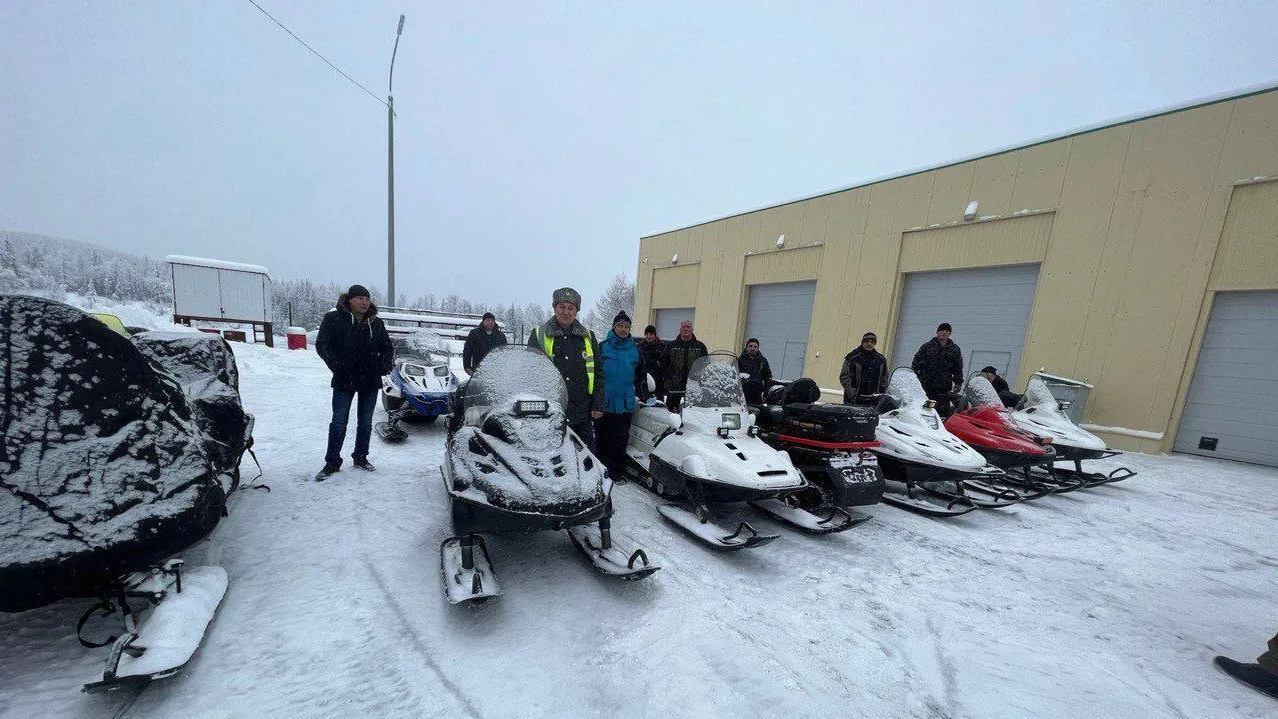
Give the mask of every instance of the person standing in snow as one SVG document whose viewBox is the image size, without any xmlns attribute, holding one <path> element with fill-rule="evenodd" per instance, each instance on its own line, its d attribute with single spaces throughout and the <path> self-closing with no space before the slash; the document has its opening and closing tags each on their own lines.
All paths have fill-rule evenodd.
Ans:
<svg viewBox="0 0 1278 719">
<path fill-rule="evenodd" d="M 631 319 L 623 310 L 614 319 L 612 328 L 600 347 L 605 382 L 604 409 L 602 416 L 595 420 L 597 455 L 615 481 L 621 479 L 632 415 L 636 407 L 636 397 L 640 387 L 646 384 L 646 373 L 640 350 L 631 336 Z"/>
<path fill-rule="evenodd" d="M 664 369 L 662 362 L 665 343 L 658 337 L 656 327 L 649 324 L 644 330 L 643 340 L 637 343 L 645 371 L 652 376 L 656 385 L 653 395 L 659 398 L 664 396 Z"/>
<path fill-rule="evenodd" d="M 1006 380 L 997 375 L 997 368 L 990 366 L 986 366 L 979 373 L 990 381 L 994 389 L 1001 399 L 1004 406 L 1010 408 L 1018 405 L 1023 395 L 1012 392 Z"/>
<path fill-rule="evenodd" d="M 569 286 L 554 290 L 552 297 L 553 316 L 541 325 L 533 329 L 528 339 L 528 346 L 546 352 L 564 379 L 567 391 L 567 406 L 563 409 L 569 425 L 593 453 L 595 447 L 593 421 L 603 416 L 605 381 L 598 342 L 593 333 L 576 320 L 581 304 L 580 294 Z"/>
<path fill-rule="evenodd" d="M 497 330 L 495 316 L 490 312 L 484 312 L 480 326 L 470 331 L 464 344 L 463 353 L 463 368 L 467 374 L 473 374 L 486 354 L 495 347 L 507 345 L 507 339 L 504 333 Z"/>
<path fill-rule="evenodd" d="M 757 406 L 761 405 L 764 393 L 773 380 L 773 376 L 767 358 L 761 354 L 759 341 L 755 338 L 748 338 L 743 352 L 737 359 L 739 371 L 750 376 L 742 381 L 743 389 L 747 404 Z"/>
<path fill-rule="evenodd" d="M 844 391 L 844 404 L 855 404 L 860 396 L 886 393 L 889 377 L 886 358 L 876 350 L 877 338 L 875 332 L 866 332 L 861 339 L 860 346 L 845 356 L 839 379 Z"/>
<path fill-rule="evenodd" d="M 689 372 L 694 361 L 709 354 L 705 345 L 695 337 L 692 321 L 684 320 L 680 322 L 679 336 L 666 344 L 662 357 L 662 364 L 665 378 L 664 387 L 666 394 L 665 406 L 672 412 L 679 412 Z"/>
<path fill-rule="evenodd" d="M 382 377 L 390 372 L 393 362 L 393 346 L 383 321 L 377 317 L 378 311 L 365 287 L 356 283 L 339 297 L 336 306 L 324 315 L 316 342 L 316 351 L 332 373 L 332 418 L 330 423 L 324 468 L 315 476 L 321 482 L 340 469 L 342 462 L 341 452 L 344 442 L 352 400 L 358 397 L 356 439 L 352 457 L 354 466 L 367 471 L 375 470 L 368 457 L 373 415 Z"/>
<path fill-rule="evenodd" d="M 928 397 L 936 402 L 937 412 L 943 417 L 949 416 L 951 407 L 951 394 L 963 381 L 963 361 L 962 352 L 958 345 L 951 341 L 952 326 L 948 322 L 939 324 L 935 337 L 922 345 L 913 358 L 911 365 Z"/>
</svg>

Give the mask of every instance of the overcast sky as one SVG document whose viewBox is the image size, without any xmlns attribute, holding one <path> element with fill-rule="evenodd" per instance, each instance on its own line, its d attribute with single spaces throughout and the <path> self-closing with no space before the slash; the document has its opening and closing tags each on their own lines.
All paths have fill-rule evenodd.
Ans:
<svg viewBox="0 0 1278 719">
<path fill-rule="evenodd" d="M 459 293 L 479 302 L 548 302 L 551 288 L 574 284 L 590 303 L 616 272 L 634 276 L 638 237 L 1088 125 L 1278 79 L 1278 2 L 819 2 L 322 2 L 318 0 L 257 0 L 266 10 L 376 94 L 383 97 L 398 14 L 408 15 L 395 69 L 397 290 L 408 295 Z M 0 228 L 62 236 L 156 257 L 177 253 L 267 265 L 276 277 L 386 285 L 386 108 L 314 57 L 246 0 L 16 1 L 0 4 Z"/>
</svg>

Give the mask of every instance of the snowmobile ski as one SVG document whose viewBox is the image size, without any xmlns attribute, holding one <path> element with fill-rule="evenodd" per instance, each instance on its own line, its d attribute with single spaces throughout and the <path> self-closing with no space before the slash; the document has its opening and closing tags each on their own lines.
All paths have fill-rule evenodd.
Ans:
<svg viewBox="0 0 1278 719">
<path fill-rule="evenodd" d="M 970 497 L 960 496 L 942 504 L 941 498 L 934 495 L 914 496 L 910 493 L 894 491 L 889 487 L 889 491 L 884 493 L 882 501 L 895 506 L 928 516 L 941 517 L 959 516 L 980 509 L 978 505 L 974 503 Z"/>
<path fill-rule="evenodd" d="M 1107 474 L 1096 472 L 1086 472 L 1081 469 L 1081 464 L 1076 460 L 1074 469 L 1056 467 L 1046 468 L 1036 468 L 1034 472 L 1035 477 L 1050 481 L 1067 482 L 1072 485 L 1078 485 L 1073 488 L 1090 488 L 1119 482 L 1135 476 L 1136 472 L 1126 467 L 1120 467 Z"/>
<path fill-rule="evenodd" d="M 1043 484 L 1018 482 L 1001 477 L 997 479 L 985 478 L 963 480 L 963 485 L 966 490 L 983 494 L 997 498 L 1009 498 L 1013 495 L 1018 496 L 1020 502 L 1031 501 L 1057 492 L 1057 487 Z"/>
<path fill-rule="evenodd" d="M 1005 489 L 989 493 L 979 492 L 975 497 L 966 491 L 972 488 L 968 480 L 957 480 L 955 481 L 931 482 L 923 483 L 921 489 L 933 495 L 948 500 L 966 499 L 980 508 L 988 509 L 1005 507 L 1020 503 L 1024 500 L 1023 496 L 1013 490 Z M 950 487 L 957 484 L 957 491 Z"/>
<path fill-rule="evenodd" d="M 464 543 L 461 537 L 452 537 L 441 543 L 441 564 L 447 600 L 454 605 L 465 603 L 480 604 L 502 593 L 491 563 L 486 544 L 481 535 L 469 535 L 470 543 Z M 469 553 L 471 562 L 465 558 Z M 464 567 L 467 563 L 471 564 L 470 568 Z"/>
<path fill-rule="evenodd" d="M 628 580 L 636 580 L 644 578 L 658 571 L 661 566 L 651 563 L 643 550 L 637 548 L 629 555 L 615 546 L 611 537 L 605 542 L 600 528 L 597 524 L 569 527 L 568 533 L 574 545 L 597 569 L 606 574 Z"/>
<path fill-rule="evenodd" d="M 82 691 L 92 693 L 112 691 L 127 687 L 135 687 L 176 674 L 186 666 L 198 648 L 228 586 L 226 570 L 219 566 L 197 566 L 183 569 L 181 560 L 171 560 L 162 568 L 149 573 L 134 573 L 126 582 L 119 599 L 127 630 L 122 636 L 112 639 L 112 648 L 101 680 L 84 684 Z M 127 604 L 130 598 L 156 604 L 144 621 L 139 622 Z"/>
<path fill-rule="evenodd" d="M 710 519 L 709 513 L 703 510 L 700 517 L 694 512 L 681 506 L 672 504 L 665 504 L 657 507 L 658 511 L 662 516 L 713 548 L 728 550 L 737 550 L 756 547 L 772 542 L 780 536 L 775 534 L 767 535 L 761 534 L 745 521 L 741 522 L 734 528 L 726 528 Z"/>
<path fill-rule="evenodd" d="M 1278 700 L 1278 678 L 1255 663 L 1243 663 L 1224 656 L 1216 656 L 1213 661 L 1214 665 L 1222 672 L 1243 684 Z"/>
<path fill-rule="evenodd" d="M 872 515 L 849 510 L 833 505 L 827 505 L 810 510 L 793 506 L 775 497 L 748 502 L 753 507 L 766 515 L 813 534 L 829 534 L 848 530 L 872 518 Z"/>
</svg>

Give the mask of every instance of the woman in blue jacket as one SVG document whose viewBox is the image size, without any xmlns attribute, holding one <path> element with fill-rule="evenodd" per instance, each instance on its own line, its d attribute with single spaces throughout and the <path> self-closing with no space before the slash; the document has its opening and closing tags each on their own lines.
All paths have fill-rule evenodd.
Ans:
<svg viewBox="0 0 1278 719">
<path fill-rule="evenodd" d="M 639 350 L 631 334 L 631 319 L 622 310 L 614 319 L 612 328 L 600 346 L 600 353 L 603 361 L 605 406 L 603 416 L 595 420 L 597 455 L 615 481 L 621 479 L 632 414 L 636 406 L 636 392 L 646 378 Z"/>
</svg>

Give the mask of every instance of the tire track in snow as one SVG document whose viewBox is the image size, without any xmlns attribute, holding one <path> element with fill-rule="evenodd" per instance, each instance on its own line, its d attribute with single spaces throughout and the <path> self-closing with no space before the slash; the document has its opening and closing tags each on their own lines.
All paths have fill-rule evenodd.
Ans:
<svg viewBox="0 0 1278 719">
<path fill-rule="evenodd" d="M 482 719 L 483 715 L 464 692 L 447 676 L 391 591 L 389 584 L 379 571 L 376 563 L 365 549 L 361 554 L 365 565 L 388 606 L 403 627 L 404 632 L 427 666 L 436 676 L 441 684 L 466 711 L 469 716 Z M 369 504 L 355 494 L 351 498 L 357 504 L 385 518 L 401 528 L 415 532 L 420 531 L 420 527 L 410 527 L 399 518 L 382 509 Z M 361 534 L 367 535 L 363 514 L 359 514 L 358 519 Z M 368 547 L 368 542 L 364 541 L 361 546 Z"/>
</svg>

